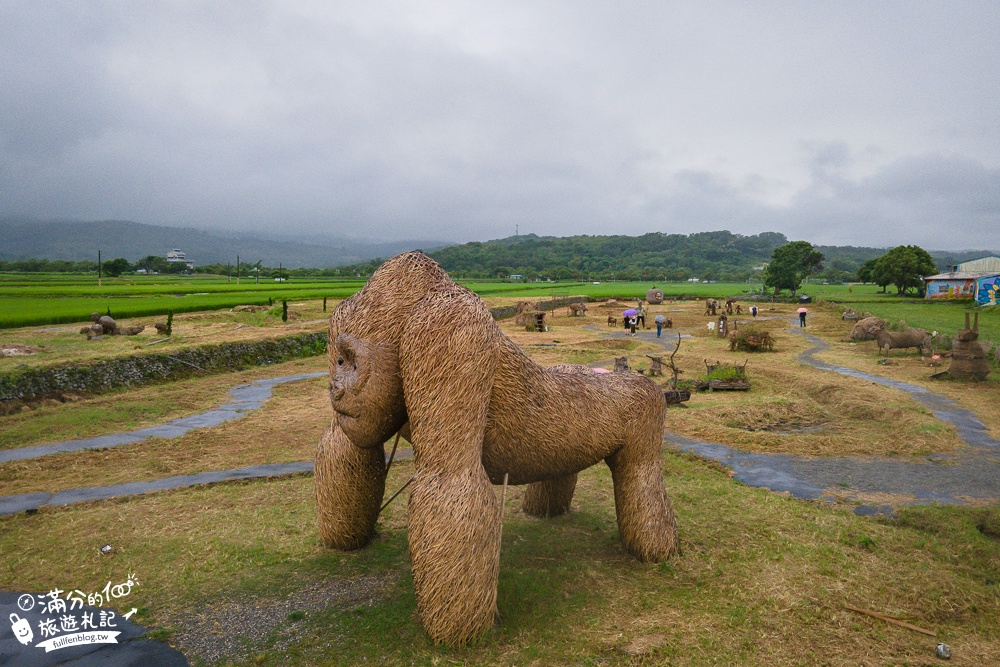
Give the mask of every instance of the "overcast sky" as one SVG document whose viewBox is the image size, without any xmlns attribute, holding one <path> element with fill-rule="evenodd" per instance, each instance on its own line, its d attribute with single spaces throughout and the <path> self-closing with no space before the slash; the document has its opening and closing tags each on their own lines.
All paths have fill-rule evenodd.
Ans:
<svg viewBox="0 0 1000 667">
<path fill-rule="evenodd" d="M 173 226 L 378 239 L 484 240 L 531 232 L 542 235 L 680 233 L 726 229 L 744 235 L 774 230 L 819 244 L 890 246 L 915 243 L 929 249 L 995 248 L 1000 209 L 1000 1 L 736 2 L 441 1 L 397 2 L 131 2 L 0 0 L 0 214 L 53 219 L 119 219 Z"/>
</svg>

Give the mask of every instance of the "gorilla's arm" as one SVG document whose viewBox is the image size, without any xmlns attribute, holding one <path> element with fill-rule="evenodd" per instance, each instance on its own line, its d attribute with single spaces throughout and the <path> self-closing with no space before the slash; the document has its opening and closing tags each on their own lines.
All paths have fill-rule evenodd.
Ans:
<svg viewBox="0 0 1000 667">
<path fill-rule="evenodd" d="M 500 548 L 500 506 L 481 461 L 486 418 L 496 361 L 496 342 L 488 339 L 495 327 L 487 326 L 489 314 L 485 309 L 467 307 L 468 295 L 444 289 L 430 294 L 412 313 L 407 329 L 400 342 L 402 379 L 412 435 L 416 473 L 409 499 L 409 543 L 417 606 L 423 624 L 434 640 L 457 645 L 477 636 L 494 624 Z"/>
<path fill-rule="evenodd" d="M 384 491 L 386 477 L 385 454 L 381 447 L 362 448 L 354 445 L 344 433 L 335 419 L 321 437 L 314 464 L 314 487 L 316 495 L 318 524 L 322 542 L 325 546 L 347 550 L 359 549 L 369 543 L 373 535 Z"/>
</svg>

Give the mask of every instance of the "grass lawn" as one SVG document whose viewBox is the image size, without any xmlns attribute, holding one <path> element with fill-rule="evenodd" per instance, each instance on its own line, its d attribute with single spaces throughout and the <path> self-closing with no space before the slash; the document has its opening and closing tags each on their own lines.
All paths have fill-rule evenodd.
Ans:
<svg viewBox="0 0 1000 667">
<path fill-rule="evenodd" d="M 417 622 L 405 537 L 405 504 L 398 500 L 381 522 L 379 539 L 362 551 L 346 554 L 326 550 L 317 543 L 310 478 L 216 486 L 5 518 L 0 522 L 1 578 L 4 588 L 42 591 L 56 585 L 92 588 L 134 572 L 141 583 L 127 604 L 140 607 L 139 621 L 161 628 L 159 635 L 186 649 L 186 629 L 201 614 L 251 617 L 304 589 L 331 582 L 382 582 L 375 595 L 358 604 L 295 608 L 262 634 L 242 637 L 239 621 L 219 630 L 235 634 L 244 648 L 229 656 L 234 664 L 430 664 L 507 665 L 555 664 L 838 665 L 930 664 L 935 639 L 948 642 L 955 650 L 954 664 L 986 665 L 1000 652 L 998 573 L 1000 517 L 996 510 L 929 507 L 906 510 L 896 523 L 859 518 L 846 511 L 802 502 L 733 483 L 725 473 L 698 460 L 670 453 L 664 459 L 665 478 L 682 528 L 683 554 L 660 565 L 639 563 L 623 553 L 617 540 L 609 473 L 601 466 L 582 474 L 573 513 L 555 520 L 536 520 L 520 514 L 517 488 L 509 492 L 499 587 L 500 624 L 473 646 L 453 649 L 431 645 Z M 934 639 L 844 609 L 845 604 L 871 609 L 938 632 Z M 413 470 L 410 463 L 401 461 L 390 475 L 389 489 L 397 488 Z M 98 553 L 105 542 L 115 547 L 111 558 Z M 209 655 L 213 645 L 202 637 L 199 650 Z"/>
<path fill-rule="evenodd" d="M 140 582 L 119 611 L 138 606 L 136 620 L 156 629 L 153 635 L 180 647 L 195 665 L 413 665 L 931 665 L 937 640 L 951 644 L 955 665 L 995 665 L 1000 647 L 1000 507 L 919 506 L 900 510 L 897 520 L 858 517 L 845 505 L 808 502 L 739 484 L 719 465 L 669 450 L 663 456 L 664 479 L 681 527 L 683 553 L 662 564 L 641 564 L 624 553 L 618 541 L 610 474 L 601 464 L 582 473 L 570 514 L 542 521 L 520 513 L 522 488 L 508 489 L 499 584 L 499 622 L 472 646 L 453 648 L 432 645 L 417 620 L 406 538 L 406 493 L 383 512 L 376 541 L 351 554 L 324 549 L 318 541 L 311 476 L 221 484 L 0 517 L 0 590 L 95 590 L 133 574 Z M 818 455 L 865 454 L 905 458 L 958 448 L 953 432 L 901 392 L 802 366 L 796 356 L 812 344 L 789 329 L 795 311 L 791 304 L 768 305 L 757 320 L 775 336 L 776 352 L 751 355 L 729 351 L 727 341 L 709 334 L 700 302 L 671 302 L 657 308 L 686 333 L 675 358 L 686 380 L 704 376 L 706 361 L 747 362 L 751 392 L 695 394 L 687 405 L 668 410 L 668 430 L 755 451 Z M 324 378 L 279 386 L 265 407 L 239 420 L 186 434 L 102 451 L 65 454 L 0 466 L 0 486 L 8 493 L 74 488 L 264 463 L 310 459 L 330 413 Z M 33 407 L 0 420 L 0 435 L 14 447 L 111 432 L 198 411 L 223 402 L 229 387 L 250 379 L 322 370 L 326 359 L 316 359 Z M 503 330 L 543 365 L 567 362 L 611 366 L 614 356 L 628 356 L 632 367 L 648 367 L 647 354 L 670 354 L 676 332 L 608 340 L 607 309 L 594 305 L 586 319 L 553 313 L 548 333 L 529 333 L 504 320 Z M 991 413 L 999 385 L 992 379 L 974 386 L 927 380 L 933 369 L 917 355 L 894 352 L 891 366 L 878 366 L 873 344 L 840 343 L 850 325 L 831 310 L 812 307 L 808 330 L 831 343 L 824 360 L 926 385 L 956 398 L 984 420 L 996 438 L 1000 423 Z M 228 314 L 207 312 L 202 319 L 174 319 L 191 341 L 235 332 Z M 869 609 L 937 632 L 933 638 L 846 609 L 845 604 Z M 387 497 L 412 475 L 412 462 L 400 459 L 389 473 Z M 269 335 L 269 327 L 245 326 L 235 331 Z M 305 312 L 323 312 L 313 299 Z"/>
</svg>

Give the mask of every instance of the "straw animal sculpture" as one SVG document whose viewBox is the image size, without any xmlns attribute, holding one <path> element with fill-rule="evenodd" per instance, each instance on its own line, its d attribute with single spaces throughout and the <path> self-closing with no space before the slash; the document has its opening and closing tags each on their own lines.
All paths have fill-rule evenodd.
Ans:
<svg viewBox="0 0 1000 667">
<path fill-rule="evenodd" d="M 107 315 L 102 315 L 97 312 L 91 313 L 91 318 L 94 323 L 100 325 L 104 334 L 114 335 L 118 333 L 118 326 L 115 320 L 111 317 Z"/>
<path fill-rule="evenodd" d="M 530 326 L 535 324 L 535 316 L 536 308 L 534 303 L 527 301 L 519 301 L 516 305 L 516 310 L 515 321 L 518 326 Z"/>
<path fill-rule="evenodd" d="M 932 341 L 930 334 L 922 329 L 909 329 L 903 332 L 896 332 L 882 329 L 877 331 L 875 336 L 879 354 L 884 350 L 887 357 L 891 349 L 906 349 L 912 347 L 918 348 L 918 353 L 930 353 Z"/>
<path fill-rule="evenodd" d="M 383 443 L 403 428 L 413 446 L 415 469 L 409 499 L 409 545 L 418 615 L 434 642 L 465 644 L 495 623 L 501 528 L 501 504 L 491 484 L 527 484 L 525 511 L 538 516 L 556 515 L 569 509 L 577 472 L 603 460 L 611 468 L 619 530 L 624 549 L 643 561 L 657 561 L 669 557 L 678 547 L 678 528 L 662 480 L 660 457 L 666 405 L 655 383 L 636 374 L 599 374 L 584 366 L 539 367 L 505 336 L 477 296 L 454 283 L 435 262 L 419 252 L 402 254 L 381 265 L 361 291 L 340 304 L 331 317 L 329 336 L 333 421 L 320 440 L 314 469 L 320 536 L 325 545 L 342 549 L 362 548 L 372 537 L 384 491 L 386 471 Z"/>
<path fill-rule="evenodd" d="M 878 332 L 884 329 L 885 325 L 885 320 L 872 316 L 864 318 L 855 322 L 848 336 L 848 340 L 858 340 L 863 341 L 875 339 Z"/>
</svg>

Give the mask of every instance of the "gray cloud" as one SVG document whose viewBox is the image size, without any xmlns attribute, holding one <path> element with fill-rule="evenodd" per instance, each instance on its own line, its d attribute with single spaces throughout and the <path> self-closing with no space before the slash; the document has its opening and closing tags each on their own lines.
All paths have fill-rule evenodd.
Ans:
<svg viewBox="0 0 1000 667">
<path fill-rule="evenodd" d="M 750 234 L 770 230 L 824 244 L 889 245 L 914 242 L 932 248 L 982 247 L 990 241 L 981 232 L 1000 223 L 1000 132 L 994 118 L 1000 95 L 1000 6 L 990 2 L 772 3 L 637 3 L 625 9 L 601 3 L 412 3 L 382 7 L 376 3 L 5 3 L 0 35 L 0 213 L 66 218 L 107 219 L 287 234 L 473 240 L 534 231 L 539 234 L 681 232 L 721 229 Z"/>
</svg>

